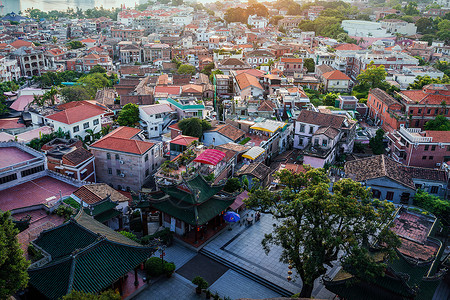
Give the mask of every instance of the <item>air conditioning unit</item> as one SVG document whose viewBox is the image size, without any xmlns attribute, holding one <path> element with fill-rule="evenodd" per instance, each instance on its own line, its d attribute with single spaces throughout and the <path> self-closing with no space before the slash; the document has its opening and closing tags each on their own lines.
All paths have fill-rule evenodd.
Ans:
<svg viewBox="0 0 450 300">
<path fill-rule="evenodd" d="M 125 177 L 125 175 L 126 174 L 122 173 L 121 172 L 120 177 Z"/>
<path fill-rule="evenodd" d="M 121 164 L 124 164 L 124 161 L 123 160 L 119 160 L 120 165 Z"/>
</svg>

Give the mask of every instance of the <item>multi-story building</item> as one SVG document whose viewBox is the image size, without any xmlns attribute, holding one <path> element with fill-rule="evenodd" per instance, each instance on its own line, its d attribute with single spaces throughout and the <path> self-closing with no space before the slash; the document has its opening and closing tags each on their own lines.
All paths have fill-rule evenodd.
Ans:
<svg viewBox="0 0 450 300">
<path fill-rule="evenodd" d="M 169 105 L 165 104 L 156 104 L 152 105 L 143 105 L 139 106 L 140 118 L 144 128 L 150 138 L 154 137 L 158 137 L 162 135 L 174 121 L 176 118 L 176 113 Z"/>
<path fill-rule="evenodd" d="M 128 64 L 141 63 L 142 61 L 141 49 L 139 46 L 132 44 L 127 44 L 120 48 L 119 53 L 120 51 L 120 62 L 124 64 Z"/>
<path fill-rule="evenodd" d="M 159 100 L 159 104 L 168 104 L 173 110 L 177 112 L 178 117 L 180 120 L 185 118 L 196 117 L 202 119 L 208 118 L 213 110 L 213 107 L 205 106 L 204 102 L 194 97 L 178 97 L 174 99 L 168 98 Z"/>
<path fill-rule="evenodd" d="M 345 153 L 352 153 L 356 134 L 356 126 L 357 122 L 345 116 L 324 113 L 307 110 L 302 110 L 295 122 L 294 135 L 294 148 L 302 149 L 304 158 L 303 163 L 311 165 L 313 167 L 322 167 L 326 164 L 332 164 L 338 155 Z"/>
<path fill-rule="evenodd" d="M 295 58 L 281 57 L 279 62 L 277 63 L 276 67 L 286 75 L 294 75 L 294 73 L 302 73 L 303 71 L 303 59 L 301 58 Z"/>
<path fill-rule="evenodd" d="M 323 84 L 324 88 L 324 90 L 331 92 L 347 92 L 349 91 L 351 87 L 353 82 L 352 81 L 346 74 L 338 70 L 334 70 L 334 71 L 327 72 L 321 75 L 320 78 Z"/>
<path fill-rule="evenodd" d="M 380 22 L 381 23 L 381 27 L 385 29 L 389 33 L 397 33 L 405 35 L 412 35 L 416 34 L 417 30 L 417 26 L 413 23 L 409 23 L 405 21 L 396 19 L 385 19 Z"/>
<path fill-rule="evenodd" d="M 5 57 L 1 56 L 0 57 L 0 81 L 9 81 L 18 80 L 20 76 L 21 78 L 21 73 L 20 69 L 18 65 L 18 61 L 14 59 L 9 59 Z"/>
<path fill-rule="evenodd" d="M 97 181 L 107 183 L 118 190 L 139 191 L 144 184 L 149 180 L 151 175 L 159 168 L 163 161 L 163 148 L 162 143 L 152 143 L 144 140 L 141 129 L 126 127 L 119 127 L 101 139 L 89 146 L 89 149 L 95 157 L 95 164 Z"/>
<path fill-rule="evenodd" d="M 272 51 L 264 50 L 256 50 L 249 52 L 245 53 L 245 59 L 252 68 L 256 68 L 263 64 L 267 64 L 271 61 L 274 61 L 276 57 L 275 56 Z"/>
<path fill-rule="evenodd" d="M 17 59 L 19 66 L 21 70 L 21 75 L 30 77 L 33 76 L 41 76 L 41 69 L 43 69 L 45 65 L 44 54 L 43 52 L 36 50 L 32 48 L 28 48 L 22 47 L 11 53 L 11 57 Z"/>
<path fill-rule="evenodd" d="M 447 109 L 447 103 L 450 103 L 450 84 L 431 84 L 423 87 L 422 90 L 407 90 L 398 92 L 397 95 L 400 96 L 400 101 L 404 106 L 405 115 L 408 117 L 408 127 L 415 128 L 422 128 L 427 121 L 432 120 L 438 115 L 443 115 L 450 118 L 448 107 Z"/>
<path fill-rule="evenodd" d="M 397 72 L 393 75 L 393 79 L 400 85 L 400 89 L 406 90 L 410 84 L 414 83 L 418 75 L 422 77 L 427 76 L 434 79 L 441 78 L 443 77 L 444 73 L 436 69 L 431 66 L 411 66 L 409 67 L 404 67 L 403 70 Z"/>
<path fill-rule="evenodd" d="M 266 28 L 269 22 L 267 18 L 261 17 L 255 14 L 256 15 L 252 15 L 248 16 L 248 20 L 247 21 L 248 25 L 252 26 L 255 28 Z"/>
<path fill-rule="evenodd" d="M 119 38 L 122 40 L 136 41 L 136 42 L 140 41 L 144 34 L 145 29 L 140 29 L 120 28 L 111 28 L 111 34 L 112 38 Z"/>
<path fill-rule="evenodd" d="M 214 79 L 216 87 L 216 92 L 218 96 L 231 96 L 233 92 L 233 75 L 215 74 Z"/>
<path fill-rule="evenodd" d="M 412 166 L 428 168 L 439 168 L 444 163 L 450 161 L 450 132 L 444 131 L 423 131 L 419 128 L 406 128 L 402 125 L 399 130 L 396 130 L 388 134 L 390 152 L 390 156 L 396 161 L 408 166 Z"/>
<path fill-rule="evenodd" d="M 143 58 L 145 62 L 151 62 L 157 60 L 170 61 L 171 57 L 171 50 L 169 45 L 165 44 L 159 44 L 151 43 L 149 44 L 145 44 L 143 47 Z"/>
<path fill-rule="evenodd" d="M 399 102 L 384 91 L 378 88 L 370 89 L 368 97 L 367 104 L 369 111 L 368 117 L 374 120 L 374 124 L 381 126 L 385 132 L 391 132 L 394 130 L 399 129 L 401 125 L 406 123 L 406 118 L 404 115 L 404 105 Z"/>
</svg>

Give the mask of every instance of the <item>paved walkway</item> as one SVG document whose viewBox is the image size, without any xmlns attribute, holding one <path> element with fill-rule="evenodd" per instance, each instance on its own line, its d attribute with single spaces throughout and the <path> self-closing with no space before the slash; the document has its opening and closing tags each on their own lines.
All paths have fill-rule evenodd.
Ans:
<svg viewBox="0 0 450 300">
<path fill-rule="evenodd" d="M 291 276 L 295 279 L 290 282 L 286 280 L 288 270 L 288 265 L 278 261 L 282 252 L 282 248 L 278 246 L 271 246 L 271 250 L 267 255 L 262 247 L 261 242 L 265 234 L 272 232 L 275 221 L 271 215 L 266 215 L 262 214 L 260 220 L 249 227 L 239 224 L 232 225 L 233 230 L 223 232 L 203 248 L 223 258 L 240 266 L 248 271 L 258 275 L 275 284 L 285 289 L 290 291 L 294 294 L 300 291 L 302 284 L 301 279 L 295 273 Z M 312 296 L 327 299 L 334 295 L 326 290 L 319 280 L 317 280 L 315 286 Z M 332 278 L 339 268 L 332 268 L 329 275 Z"/>
<path fill-rule="evenodd" d="M 228 269 L 223 275 L 218 278 L 209 288 L 213 292 L 218 292 L 221 297 L 230 297 L 231 299 L 246 298 L 264 298 L 279 297 L 280 295 L 242 275 Z M 200 296 L 195 294 L 195 286 L 189 280 L 175 272 L 171 278 L 161 277 L 157 282 L 151 282 L 149 286 L 133 298 L 137 300 L 170 300 L 176 299 L 191 300 L 205 299 L 204 293 Z M 179 244 L 176 243 L 165 250 L 166 255 L 164 260 L 174 262 L 177 270 L 196 257 L 198 253 Z M 206 264 L 201 266 L 206 269 L 210 268 L 214 268 L 214 264 Z M 159 256 L 159 251 L 154 256 Z"/>
</svg>

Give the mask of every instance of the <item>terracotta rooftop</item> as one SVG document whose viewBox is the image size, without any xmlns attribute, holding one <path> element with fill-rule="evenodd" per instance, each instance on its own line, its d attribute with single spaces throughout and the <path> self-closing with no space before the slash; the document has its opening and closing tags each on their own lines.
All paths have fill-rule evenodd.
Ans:
<svg viewBox="0 0 450 300">
<path fill-rule="evenodd" d="M 401 104 L 398 102 L 392 97 L 383 90 L 382 90 L 378 88 L 375 88 L 370 90 L 369 94 L 371 94 L 379 100 L 381 101 L 388 106 L 390 106 L 394 104 Z"/>
<path fill-rule="evenodd" d="M 0 191 L 0 210 L 4 211 L 41 204 L 45 204 L 51 201 L 59 199 L 60 195 L 65 196 L 71 195 L 77 188 L 76 186 L 70 184 L 48 176 L 44 176 L 39 178 L 38 178 L 16 186 Z"/>
<path fill-rule="evenodd" d="M 190 145 L 193 141 L 198 141 L 198 138 L 196 137 L 187 136 L 183 135 L 178 135 L 178 136 L 171 140 L 170 143 L 170 144 L 174 144 L 186 146 Z"/>
<path fill-rule="evenodd" d="M 109 150 L 128 153 L 134 154 L 141 155 L 145 153 L 151 149 L 154 145 L 154 143 L 137 140 L 116 137 L 112 136 L 108 136 L 110 137 L 105 137 L 92 144 L 89 148 L 96 148 Z"/>
<path fill-rule="evenodd" d="M 257 78 L 257 77 L 250 75 L 246 73 L 242 73 L 236 76 L 235 77 L 235 78 L 240 89 L 242 90 L 247 88 L 251 86 L 258 88 L 262 90 L 264 90 L 263 89 Z"/>
<path fill-rule="evenodd" d="M 301 110 L 301 111 L 298 117 L 297 116 L 297 121 L 300 122 L 310 124 L 325 126 L 329 126 L 335 128 L 341 128 L 343 123 L 346 117 L 331 114 L 327 114 L 308 110 Z"/>
<path fill-rule="evenodd" d="M 257 162 L 257 163 L 246 164 L 241 167 L 242 168 L 235 173 L 239 176 L 244 175 L 251 175 L 261 180 L 261 181 L 265 179 L 272 171 L 270 168 L 261 162 Z"/>
<path fill-rule="evenodd" d="M 0 129 L 12 129 L 25 127 L 25 124 L 21 123 L 19 123 L 19 118 L 9 118 L 7 119 L 0 119 Z"/>
<path fill-rule="evenodd" d="M 106 111 L 100 107 L 95 106 L 85 104 L 87 105 L 82 105 L 66 109 L 60 112 L 47 116 L 46 118 L 66 124 L 73 124 L 97 116 L 103 115 Z"/>
<path fill-rule="evenodd" d="M 242 145 L 232 142 L 224 144 L 223 144 L 219 146 L 215 147 L 218 149 L 232 150 L 238 152 L 242 153 L 247 151 L 251 148 L 248 146 Z"/>
<path fill-rule="evenodd" d="M 28 161 L 35 158 L 33 155 L 26 152 L 16 147 L 0 147 L 0 169 L 16 164 Z"/>
<path fill-rule="evenodd" d="M 130 139 L 135 136 L 142 131 L 141 129 L 124 126 L 121 126 L 106 135 L 105 137 L 112 137 L 121 138 Z"/>
<path fill-rule="evenodd" d="M 74 195 L 83 201 L 88 204 L 93 204 L 103 200 L 104 199 L 109 196 L 113 202 L 128 202 L 129 198 L 119 192 L 105 183 L 97 183 L 95 184 L 91 184 L 85 185 L 79 188 L 73 192 Z"/>
<path fill-rule="evenodd" d="M 347 75 L 338 70 L 334 70 L 334 71 L 327 72 L 323 74 L 322 73 L 322 77 L 326 78 L 328 80 L 351 80 Z"/>
<path fill-rule="evenodd" d="M 340 131 L 332 127 L 328 126 L 322 126 L 324 127 L 320 127 L 314 134 L 315 135 L 323 134 L 328 137 L 332 139 L 333 139 L 338 135 Z"/>
<path fill-rule="evenodd" d="M 70 165 L 77 166 L 82 163 L 85 162 L 92 157 L 94 155 L 82 147 L 80 147 L 68 153 L 63 156 L 63 159 L 68 161 Z"/>
<path fill-rule="evenodd" d="M 224 136 L 227 137 L 233 141 L 236 141 L 246 134 L 245 133 L 243 130 L 242 130 L 230 124 L 226 124 L 222 125 L 219 125 L 211 129 L 211 131 L 215 131 L 218 132 Z"/>
<path fill-rule="evenodd" d="M 363 49 L 359 46 L 354 44 L 343 44 L 336 46 L 335 49 L 338 50 L 359 50 Z"/>
</svg>

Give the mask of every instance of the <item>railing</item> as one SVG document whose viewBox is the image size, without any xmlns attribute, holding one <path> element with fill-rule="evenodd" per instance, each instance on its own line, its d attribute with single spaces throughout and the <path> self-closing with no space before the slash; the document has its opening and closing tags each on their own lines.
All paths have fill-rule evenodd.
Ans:
<svg viewBox="0 0 450 300">
<path fill-rule="evenodd" d="M 420 133 L 422 129 L 418 128 L 410 128 L 406 129 L 403 127 L 401 127 L 399 131 L 400 133 L 406 137 L 409 141 L 414 142 L 432 142 L 432 137 L 421 137 L 413 136 L 412 133 Z"/>
</svg>

